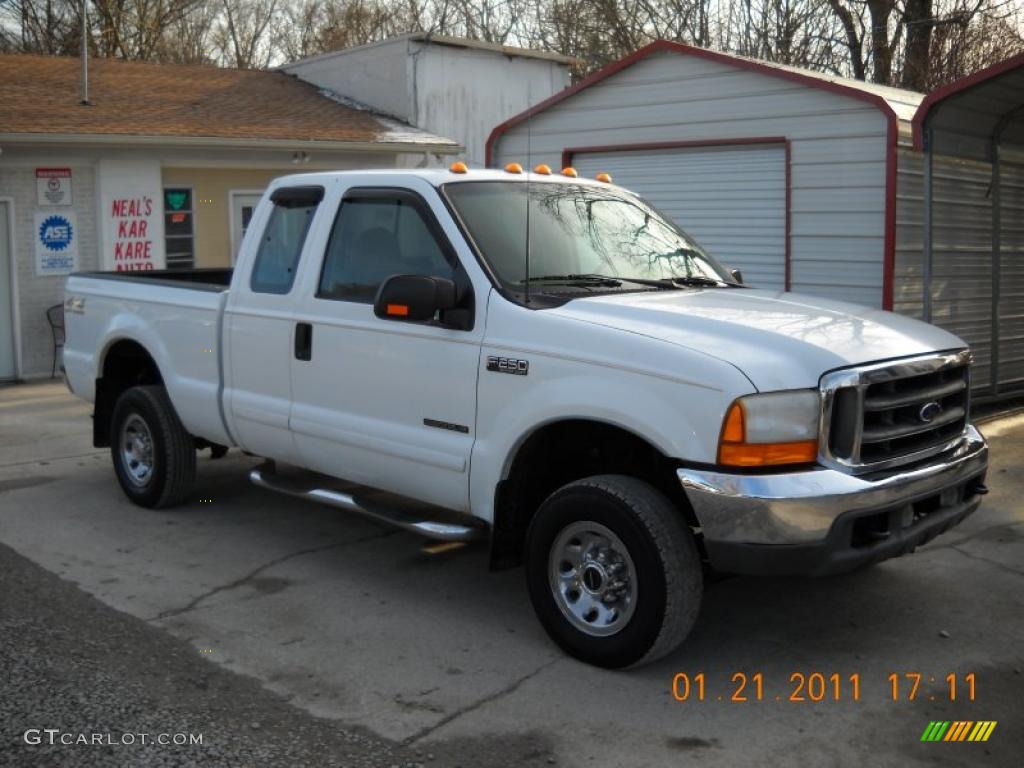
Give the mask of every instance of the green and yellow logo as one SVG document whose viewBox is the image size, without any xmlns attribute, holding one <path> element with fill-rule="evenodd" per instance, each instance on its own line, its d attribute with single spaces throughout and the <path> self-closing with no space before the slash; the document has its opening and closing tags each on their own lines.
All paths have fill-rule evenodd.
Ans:
<svg viewBox="0 0 1024 768">
<path fill-rule="evenodd" d="M 933 721 L 928 724 L 921 737 L 921 742 L 952 741 L 961 741 L 983 742 L 988 740 L 998 722 L 996 721 Z"/>
</svg>

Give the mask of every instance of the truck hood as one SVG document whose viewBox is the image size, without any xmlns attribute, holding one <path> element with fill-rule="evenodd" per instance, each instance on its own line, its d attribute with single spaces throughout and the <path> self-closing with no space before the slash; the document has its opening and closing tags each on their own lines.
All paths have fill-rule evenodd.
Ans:
<svg viewBox="0 0 1024 768">
<path fill-rule="evenodd" d="M 963 340 L 937 327 L 893 313 L 822 298 L 797 294 L 748 289 L 684 289 L 673 291 L 602 295 L 573 300 L 551 311 L 568 318 L 655 338 L 718 358 L 739 368 L 759 391 L 815 387 L 824 372 L 847 366 L 965 347 Z"/>
</svg>

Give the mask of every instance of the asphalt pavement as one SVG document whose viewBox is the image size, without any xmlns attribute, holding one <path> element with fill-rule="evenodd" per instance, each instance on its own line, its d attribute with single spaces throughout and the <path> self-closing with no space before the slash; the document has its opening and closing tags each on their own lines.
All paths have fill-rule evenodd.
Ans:
<svg viewBox="0 0 1024 768">
<path fill-rule="evenodd" d="M 216 462 L 202 454 L 195 500 L 177 509 L 150 511 L 131 506 L 116 486 L 107 451 L 92 449 L 88 406 L 71 398 L 59 383 L 0 388 L 0 739 L 0 765 L 425 765 L 702 766 L 1020 766 L 1024 745 L 1024 415 L 995 418 L 981 427 L 993 446 L 990 492 L 978 514 L 913 555 L 830 580 L 727 578 L 708 585 L 704 610 L 692 635 L 676 653 L 653 665 L 624 673 L 593 669 L 567 658 L 550 644 L 532 615 L 521 570 L 488 573 L 486 548 L 475 546 L 430 556 L 417 538 L 317 505 L 283 498 L 249 486 L 245 473 L 256 462 L 235 452 Z M 203 744 L 49 744 L 46 729 L 71 734 L 203 735 Z M 998 722 L 985 743 L 920 742 L 923 731 L 934 720 Z M 676 700 L 680 672 L 694 683 L 689 701 Z M 817 702 L 818 674 L 829 692 Z M 949 674 L 958 688 L 950 701 Z"/>
</svg>

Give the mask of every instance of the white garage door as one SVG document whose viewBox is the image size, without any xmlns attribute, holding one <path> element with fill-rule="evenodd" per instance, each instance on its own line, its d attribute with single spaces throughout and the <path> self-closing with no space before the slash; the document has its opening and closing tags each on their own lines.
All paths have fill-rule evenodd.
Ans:
<svg viewBox="0 0 1024 768">
<path fill-rule="evenodd" d="M 582 176 L 591 177 L 602 171 L 610 172 L 615 183 L 638 193 L 671 218 L 728 267 L 741 269 L 746 283 L 761 288 L 783 290 L 785 282 L 786 220 L 786 162 L 784 146 L 772 144 L 580 153 L 573 158 L 573 164 Z"/>
</svg>

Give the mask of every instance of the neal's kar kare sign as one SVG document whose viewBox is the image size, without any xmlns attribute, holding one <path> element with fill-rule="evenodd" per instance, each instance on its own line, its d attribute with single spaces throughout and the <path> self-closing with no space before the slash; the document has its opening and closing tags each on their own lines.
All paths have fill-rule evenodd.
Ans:
<svg viewBox="0 0 1024 768">
<path fill-rule="evenodd" d="M 36 274 L 40 276 L 57 275 L 67 275 L 76 270 L 78 252 L 77 243 L 78 237 L 77 222 L 73 211 L 56 213 L 43 211 L 35 213 L 35 240 Z"/>
</svg>

